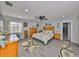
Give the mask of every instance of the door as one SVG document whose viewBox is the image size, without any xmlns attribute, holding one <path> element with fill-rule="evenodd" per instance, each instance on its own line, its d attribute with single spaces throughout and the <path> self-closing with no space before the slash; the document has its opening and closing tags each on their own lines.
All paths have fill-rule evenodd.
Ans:
<svg viewBox="0 0 79 59">
<path fill-rule="evenodd" d="M 63 39 L 66 40 L 71 40 L 71 22 L 67 22 L 63 23 Z"/>
</svg>

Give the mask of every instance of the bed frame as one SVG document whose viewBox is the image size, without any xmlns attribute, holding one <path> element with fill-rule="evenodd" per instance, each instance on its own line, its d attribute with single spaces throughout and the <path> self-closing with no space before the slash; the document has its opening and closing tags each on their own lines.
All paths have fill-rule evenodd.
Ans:
<svg viewBox="0 0 79 59">
<path fill-rule="evenodd" d="M 38 39 L 33 37 L 32 39 L 36 41 L 38 41 L 45 45 L 46 45 L 44 42 L 44 41 Z M 48 40 L 47 44 L 52 40 L 54 39 L 52 38 Z"/>
<path fill-rule="evenodd" d="M 49 31 L 47 30 L 53 30 L 54 31 L 55 30 L 55 26 L 49 25 L 45 25 L 47 26 L 43 26 L 43 30 Z M 36 41 L 42 42 L 41 43 L 46 45 L 43 41 L 33 37 L 32 39 Z M 53 40 L 54 37 L 52 37 L 52 38 L 48 40 L 47 44 L 52 40 Z"/>
</svg>

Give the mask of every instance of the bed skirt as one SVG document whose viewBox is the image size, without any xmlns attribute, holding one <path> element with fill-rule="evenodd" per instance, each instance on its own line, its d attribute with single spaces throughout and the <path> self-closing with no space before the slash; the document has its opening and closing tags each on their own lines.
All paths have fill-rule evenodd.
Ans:
<svg viewBox="0 0 79 59">
<path fill-rule="evenodd" d="M 46 45 L 44 42 L 44 41 L 38 39 L 33 37 L 32 39 L 36 41 L 38 41 L 45 45 Z M 47 43 L 47 44 L 52 40 L 54 39 L 52 38 L 48 40 Z"/>
</svg>

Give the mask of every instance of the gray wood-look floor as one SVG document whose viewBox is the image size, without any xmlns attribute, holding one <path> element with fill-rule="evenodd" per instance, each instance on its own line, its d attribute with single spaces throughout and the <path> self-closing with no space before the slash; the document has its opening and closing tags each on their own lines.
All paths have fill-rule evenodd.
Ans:
<svg viewBox="0 0 79 59">
<path fill-rule="evenodd" d="M 38 47 L 33 49 L 32 54 L 29 53 L 29 51 L 25 51 L 21 45 L 22 41 L 23 40 L 19 41 L 19 55 L 17 56 L 22 57 L 58 57 L 59 52 L 62 47 L 62 41 L 60 40 L 53 39 L 49 44 L 45 45 L 42 44 Z M 74 56 L 77 57 L 79 57 L 79 47 L 73 44 L 72 43 L 71 47 L 75 54 Z"/>
</svg>

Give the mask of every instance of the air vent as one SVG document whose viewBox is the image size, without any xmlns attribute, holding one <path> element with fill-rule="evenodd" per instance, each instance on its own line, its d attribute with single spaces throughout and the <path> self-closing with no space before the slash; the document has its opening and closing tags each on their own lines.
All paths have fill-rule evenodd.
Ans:
<svg viewBox="0 0 79 59">
<path fill-rule="evenodd" d="M 8 1 L 5 1 L 5 4 L 10 7 L 13 7 L 13 4 Z"/>
</svg>

